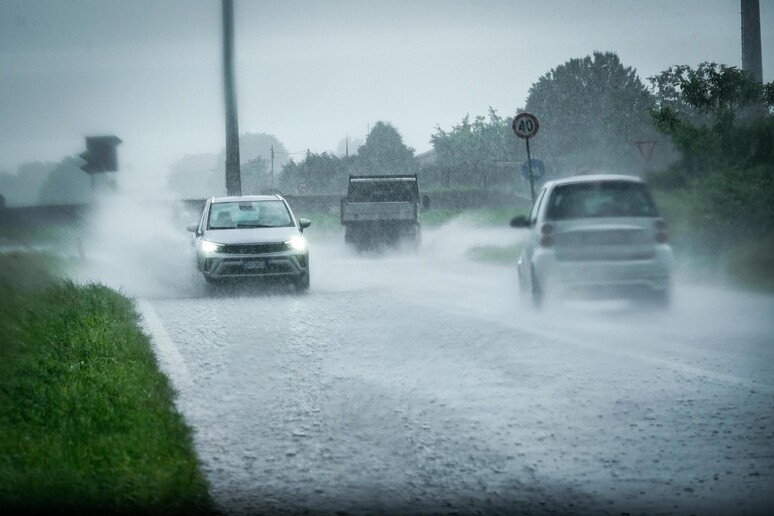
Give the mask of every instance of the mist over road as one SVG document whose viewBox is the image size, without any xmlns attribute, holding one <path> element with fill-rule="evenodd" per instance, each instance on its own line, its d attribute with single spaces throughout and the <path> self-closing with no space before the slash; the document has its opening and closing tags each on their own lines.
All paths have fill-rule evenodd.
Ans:
<svg viewBox="0 0 774 516">
<path fill-rule="evenodd" d="M 342 239 L 311 244 L 312 288 L 305 296 L 280 288 L 239 287 L 208 293 L 201 278 L 191 275 L 171 287 L 136 290 L 144 322 L 157 347 L 160 361 L 180 393 L 178 405 L 195 432 L 195 445 L 219 507 L 232 515 L 256 512 L 441 513 L 505 512 L 552 513 L 765 514 L 771 510 L 774 473 L 774 351 L 772 345 L 773 298 L 678 282 L 670 312 L 647 311 L 626 302 L 563 303 L 538 314 L 520 304 L 515 269 L 467 261 L 463 252 L 474 244 L 520 238 L 512 229 L 485 230 L 453 225 L 427 232 L 419 254 L 356 255 L 345 250 Z"/>
</svg>

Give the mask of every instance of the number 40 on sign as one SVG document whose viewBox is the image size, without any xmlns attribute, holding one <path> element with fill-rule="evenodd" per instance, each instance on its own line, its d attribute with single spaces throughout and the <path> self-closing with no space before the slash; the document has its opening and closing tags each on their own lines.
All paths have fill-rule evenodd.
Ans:
<svg viewBox="0 0 774 516">
<path fill-rule="evenodd" d="M 525 113 L 520 113 L 514 117 L 512 127 L 514 132 L 519 138 L 528 139 L 536 135 L 539 129 L 539 123 L 537 118 L 533 114 L 524 112 Z"/>
</svg>

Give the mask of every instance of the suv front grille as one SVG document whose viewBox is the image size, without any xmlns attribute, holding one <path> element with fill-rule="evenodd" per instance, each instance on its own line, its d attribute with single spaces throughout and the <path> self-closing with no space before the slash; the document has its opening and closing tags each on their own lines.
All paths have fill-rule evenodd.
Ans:
<svg viewBox="0 0 774 516">
<path fill-rule="evenodd" d="M 260 254 L 281 252 L 288 250 L 288 246 L 285 243 L 280 242 L 276 243 L 248 244 L 232 244 L 224 245 L 219 251 L 220 253 L 233 254 Z"/>
</svg>

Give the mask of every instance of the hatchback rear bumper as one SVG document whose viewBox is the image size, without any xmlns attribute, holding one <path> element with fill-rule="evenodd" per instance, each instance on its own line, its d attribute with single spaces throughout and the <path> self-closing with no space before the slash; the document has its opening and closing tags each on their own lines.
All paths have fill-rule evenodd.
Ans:
<svg viewBox="0 0 774 516">
<path fill-rule="evenodd" d="M 567 293 L 597 294 L 614 296 L 639 290 L 666 291 L 671 287 L 672 253 L 670 248 L 665 245 L 657 247 L 655 255 L 651 259 L 635 260 L 588 261 L 558 261 L 553 253 L 537 254 L 533 259 L 537 278 L 544 290 L 559 291 Z"/>
</svg>

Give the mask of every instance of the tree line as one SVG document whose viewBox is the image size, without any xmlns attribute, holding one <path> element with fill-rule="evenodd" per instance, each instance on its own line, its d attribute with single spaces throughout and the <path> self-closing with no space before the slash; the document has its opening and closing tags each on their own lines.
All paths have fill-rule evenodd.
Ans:
<svg viewBox="0 0 774 516">
<path fill-rule="evenodd" d="M 386 120 L 375 123 L 363 144 L 346 157 L 326 152 L 293 156 L 273 134 L 245 134 L 240 139 L 243 193 L 256 193 L 272 189 L 288 194 L 343 194 L 349 174 L 418 174 L 425 191 L 478 189 L 515 192 L 525 184 L 519 169 L 526 158 L 523 142 L 516 139 L 510 126 L 513 114 L 527 110 L 540 119 L 540 132 L 531 141 L 532 157 L 544 161 L 547 178 L 597 171 L 658 177 L 663 185 L 670 181 L 687 189 L 698 178 L 714 179 L 719 166 L 724 169 L 766 167 L 771 165 L 771 85 L 759 85 L 741 70 L 705 62 L 694 69 L 685 65 L 675 66 L 643 82 L 633 68 L 625 66 L 614 52 L 595 52 L 589 56 L 571 59 L 545 73 L 530 87 L 525 105 L 503 116 L 490 107 L 488 114 L 471 117 L 468 113 L 452 128 L 437 127 L 429 139 L 433 150 L 421 156 L 404 143 L 398 130 Z M 78 168 L 77 158 L 69 157 L 56 164 L 26 164 L 14 175 L 0 173 L 0 191 L 10 204 L 80 202 L 90 199 L 89 177 Z M 168 179 L 168 190 L 177 197 L 191 198 L 222 194 L 225 189 L 223 152 L 183 157 L 173 165 Z"/>
</svg>

